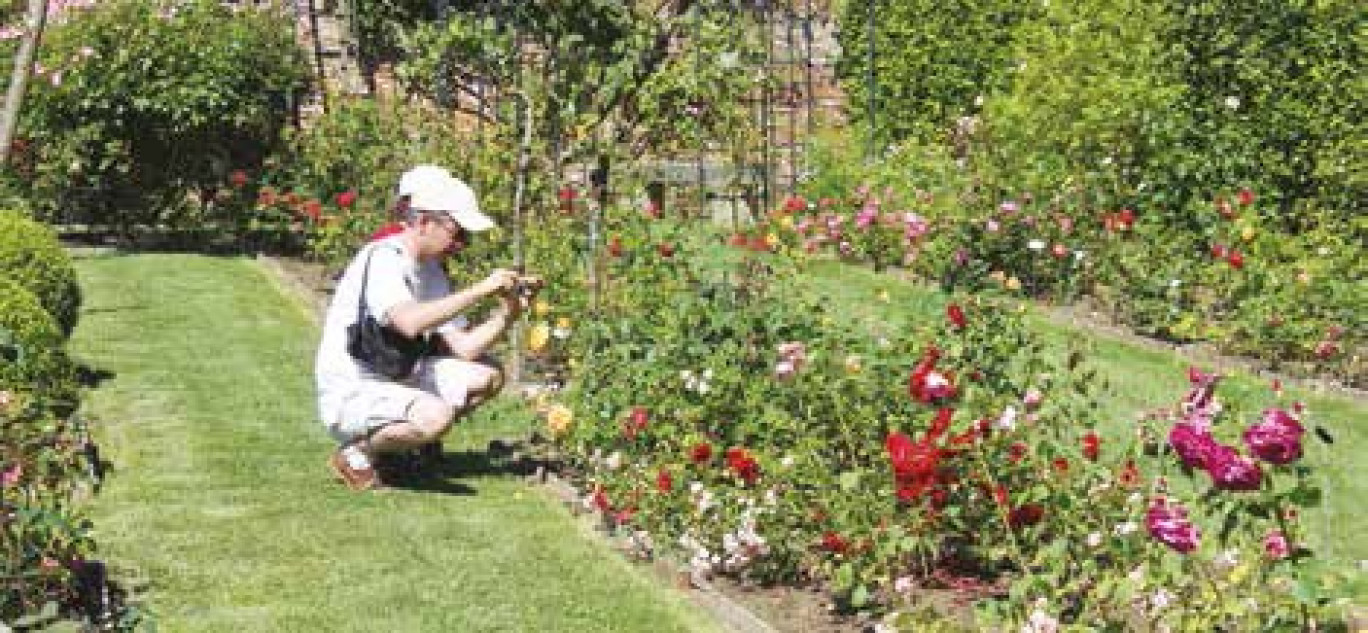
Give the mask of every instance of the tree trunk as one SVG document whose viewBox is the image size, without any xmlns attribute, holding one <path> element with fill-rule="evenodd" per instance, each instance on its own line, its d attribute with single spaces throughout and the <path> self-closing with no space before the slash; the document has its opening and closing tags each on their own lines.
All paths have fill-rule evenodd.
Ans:
<svg viewBox="0 0 1368 633">
<path fill-rule="evenodd" d="M 0 115 L 0 168 L 7 166 L 16 129 L 18 124 L 20 108 L 25 92 L 28 79 L 32 73 L 34 57 L 45 25 L 47 0 L 29 0 L 25 32 L 16 55 L 11 79 L 6 97 L 3 111 Z"/>
</svg>

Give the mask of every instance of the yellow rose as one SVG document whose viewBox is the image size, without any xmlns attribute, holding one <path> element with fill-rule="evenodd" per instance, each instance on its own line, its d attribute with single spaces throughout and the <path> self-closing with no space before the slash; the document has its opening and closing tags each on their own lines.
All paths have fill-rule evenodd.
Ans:
<svg viewBox="0 0 1368 633">
<path fill-rule="evenodd" d="M 1251 226 L 1245 226 L 1242 231 L 1241 235 L 1244 241 L 1251 241 L 1255 236 L 1255 229 Z"/>
<path fill-rule="evenodd" d="M 550 333 L 550 328 L 544 323 L 539 323 L 532 327 L 529 333 L 527 344 L 528 350 L 534 353 L 541 352 L 546 346 L 549 341 Z"/>
<path fill-rule="evenodd" d="M 881 302 L 888 303 L 891 299 L 890 295 L 887 290 L 880 290 L 877 295 L 877 297 Z"/>
<path fill-rule="evenodd" d="M 1015 276 L 1010 276 L 1006 281 L 1006 288 L 1010 290 L 1017 290 L 1021 288 L 1021 283 L 1019 279 Z"/>
<path fill-rule="evenodd" d="M 844 365 L 846 372 L 853 374 L 861 372 L 862 366 L 860 357 L 855 355 L 850 355 L 845 358 Z"/>
<path fill-rule="evenodd" d="M 773 233 L 770 233 L 765 236 L 765 242 L 767 246 L 772 247 L 779 243 L 779 239 L 777 235 Z"/>
<path fill-rule="evenodd" d="M 562 404 L 557 404 L 549 408 L 547 415 L 547 427 L 552 436 L 558 438 L 562 437 L 568 433 L 571 427 L 573 420 L 573 412 L 566 406 Z"/>
<path fill-rule="evenodd" d="M 792 229 L 794 225 L 793 217 L 785 215 L 779 220 L 779 224 L 786 229 Z"/>
<path fill-rule="evenodd" d="M 562 317 L 557 320 L 556 325 L 557 328 L 566 329 L 570 329 L 572 324 L 571 318 L 566 317 Z"/>
<path fill-rule="evenodd" d="M 993 270 L 989 275 L 989 277 L 998 283 L 1004 283 L 1006 280 L 1006 275 L 1003 271 L 999 270 Z"/>
<path fill-rule="evenodd" d="M 546 301 L 538 299 L 533 305 L 533 312 L 535 316 L 545 316 L 550 310 L 550 306 Z"/>
</svg>

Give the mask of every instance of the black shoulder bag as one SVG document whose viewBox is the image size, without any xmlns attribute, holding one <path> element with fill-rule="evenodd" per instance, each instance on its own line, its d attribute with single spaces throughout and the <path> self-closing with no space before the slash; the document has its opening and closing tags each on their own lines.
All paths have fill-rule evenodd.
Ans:
<svg viewBox="0 0 1368 633">
<path fill-rule="evenodd" d="M 429 351 L 430 343 L 427 336 L 409 337 L 383 324 L 369 312 L 366 301 L 369 268 L 375 249 L 371 249 L 364 269 L 356 322 L 349 326 L 347 331 L 348 337 L 347 350 L 351 356 L 377 373 L 392 379 L 402 379 L 411 375 L 417 362 Z"/>
</svg>

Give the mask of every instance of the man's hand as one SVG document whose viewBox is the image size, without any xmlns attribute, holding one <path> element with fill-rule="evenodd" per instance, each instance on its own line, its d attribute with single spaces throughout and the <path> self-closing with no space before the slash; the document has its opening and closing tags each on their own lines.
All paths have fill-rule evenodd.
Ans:
<svg viewBox="0 0 1368 633">
<path fill-rule="evenodd" d="M 518 281 L 519 277 L 518 272 L 508 269 L 496 269 L 484 280 L 476 285 L 475 288 L 482 296 L 490 296 L 495 294 L 506 293 L 514 289 Z"/>
<path fill-rule="evenodd" d="M 541 277 L 531 275 L 520 275 L 514 287 L 515 294 L 522 298 L 526 302 L 530 302 L 546 283 Z"/>
<path fill-rule="evenodd" d="M 517 294 L 509 293 L 501 296 L 499 309 L 502 311 L 507 323 L 515 321 L 521 314 L 525 307 L 523 299 Z"/>
</svg>

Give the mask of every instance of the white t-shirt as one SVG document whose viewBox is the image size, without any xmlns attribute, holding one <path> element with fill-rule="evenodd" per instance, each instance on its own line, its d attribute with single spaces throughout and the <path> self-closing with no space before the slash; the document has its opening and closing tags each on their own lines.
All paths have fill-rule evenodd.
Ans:
<svg viewBox="0 0 1368 633">
<path fill-rule="evenodd" d="M 393 236 L 368 244 L 353 258 L 336 286 L 326 317 L 315 363 L 315 374 L 320 416 L 325 425 L 336 424 L 341 404 L 357 392 L 365 380 L 389 380 L 371 371 L 351 357 L 347 350 L 347 328 L 356 322 L 363 275 L 369 257 L 370 266 L 366 296 L 369 311 L 384 323 L 388 323 L 390 310 L 398 304 L 412 300 L 427 301 L 445 296 L 451 292 L 450 281 L 437 261 L 418 261 L 406 248 L 400 236 Z M 458 316 L 435 330 L 441 332 L 464 329 L 469 325 L 464 317 Z"/>
</svg>

